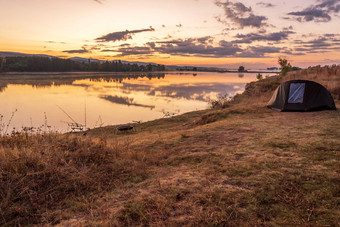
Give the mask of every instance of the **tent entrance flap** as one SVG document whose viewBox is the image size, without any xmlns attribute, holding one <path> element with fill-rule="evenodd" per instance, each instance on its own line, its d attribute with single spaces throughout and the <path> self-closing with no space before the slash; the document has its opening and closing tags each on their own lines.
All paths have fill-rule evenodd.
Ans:
<svg viewBox="0 0 340 227">
<path fill-rule="evenodd" d="M 289 94 L 288 103 L 303 103 L 303 99 L 305 90 L 305 83 L 291 83 L 290 85 Z"/>
</svg>

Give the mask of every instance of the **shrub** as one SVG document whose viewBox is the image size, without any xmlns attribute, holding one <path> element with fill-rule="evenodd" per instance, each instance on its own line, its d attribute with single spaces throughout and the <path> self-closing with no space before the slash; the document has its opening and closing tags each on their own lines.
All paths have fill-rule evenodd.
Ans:
<svg viewBox="0 0 340 227">
<path fill-rule="evenodd" d="M 239 72 L 245 72 L 245 67 L 243 66 L 239 66 L 238 71 Z"/>
<path fill-rule="evenodd" d="M 291 65 L 288 61 L 288 60 L 284 58 L 280 58 L 279 57 L 278 62 L 281 67 L 281 72 L 279 72 L 283 75 L 284 75 L 288 72 L 292 70 L 292 66 Z"/>
<path fill-rule="evenodd" d="M 223 108 L 221 109 L 229 107 L 229 103 L 231 99 L 232 98 L 227 97 L 225 96 L 227 95 L 223 96 L 217 99 L 213 99 L 209 100 L 209 107 L 212 109 Z"/>
<path fill-rule="evenodd" d="M 263 79 L 263 75 L 260 73 L 259 72 L 256 76 L 257 80 L 262 80 Z"/>
</svg>

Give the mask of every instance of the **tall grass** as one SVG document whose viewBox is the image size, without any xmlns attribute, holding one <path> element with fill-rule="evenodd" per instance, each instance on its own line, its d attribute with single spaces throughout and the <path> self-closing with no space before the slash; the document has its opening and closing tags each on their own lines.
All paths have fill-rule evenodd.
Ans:
<svg viewBox="0 0 340 227">
<path fill-rule="evenodd" d="M 63 216 L 57 217 L 49 211 L 70 208 L 66 205 L 80 197 L 90 196 L 94 193 L 113 189 L 118 185 L 134 176 L 144 176 L 143 160 L 130 151 L 127 145 L 121 144 L 114 141 L 109 143 L 105 138 L 93 139 L 73 135 L 47 134 L 39 134 L 33 135 L 22 133 L 9 136 L 0 136 L 0 225 L 24 225 L 44 222 L 57 223 Z"/>
</svg>

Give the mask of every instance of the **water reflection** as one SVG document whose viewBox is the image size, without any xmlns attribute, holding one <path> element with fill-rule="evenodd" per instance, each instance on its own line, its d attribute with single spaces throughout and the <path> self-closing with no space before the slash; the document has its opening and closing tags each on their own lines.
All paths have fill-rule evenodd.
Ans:
<svg viewBox="0 0 340 227">
<path fill-rule="evenodd" d="M 62 74 L 58 73 L 45 74 L 47 73 L 30 74 L 26 74 L 22 73 L 18 74 L 12 73 L 7 74 L 0 74 L 0 92 L 4 91 L 8 84 L 14 84 L 31 85 L 34 87 L 43 87 L 68 85 L 72 85 L 74 81 L 83 79 L 87 79 L 91 81 L 95 81 L 116 82 L 121 83 L 125 80 L 136 80 L 139 78 L 147 78 L 150 80 L 155 78 L 160 79 L 165 77 L 165 73 L 126 73 L 122 74 L 118 73 L 94 73 L 90 74 L 82 73 L 66 73 Z"/>
<path fill-rule="evenodd" d="M 231 96 L 241 89 L 240 88 L 244 85 L 241 83 L 235 83 L 231 85 L 222 83 L 217 83 L 201 84 L 199 83 L 194 85 L 182 84 L 175 85 L 163 86 L 156 88 L 151 88 L 148 94 L 159 97 L 169 97 L 179 99 L 183 98 L 189 100 L 196 100 L 208 102 L 212 98 L 224 96 Z M 216 93 L 215 97 L 211 97 L 212 93 Z"/>
<path fill-rule="evenodd" d="M 114 96 L 107 95 L 109 96 L 101 96 L 100 98 L 104 99 L 105 100 L 109 101 L 113 103 L 126 105 L 129 106 L 136 106 L 141 107 L 150 108 L 151 110 L 155 108 L 155 106 L 153 105 L 146 105 L 135 103 L 133 98 L 126 97 Z"/>
<path fill-rule="evenodd" d="M 0 103 L 1 107 L 0 114 L 4 115 L 3 122 L 7 122 L 13 110 L 18 109 L 11 122 L 11 127 L 21 128 L 47 124 L 53 126 L 51 128 L 66 131 L 69 119 L 58 107 L 59 106 L 78 123 L 84 123 L 86 115 L 87 127 L 96 127 L 99 118 L 103 125 L 128 123 L 134 121 L 146 121 L 163 117 L 165 113 L 180 113 L 207 108 L 207 101 L 223 96 L 231 96 L 243 91 L 245 84 L 255 80 L 255 74 L 245 74 L 241 79 L 237 73 L 210 73 L 206 72 L 186 73 L 166 72 L 168 73 L 138 74 L 101 73 L 89 74 L 85 73 L 69 74 L 38 74 L 0 75 Z"/>
</svg>

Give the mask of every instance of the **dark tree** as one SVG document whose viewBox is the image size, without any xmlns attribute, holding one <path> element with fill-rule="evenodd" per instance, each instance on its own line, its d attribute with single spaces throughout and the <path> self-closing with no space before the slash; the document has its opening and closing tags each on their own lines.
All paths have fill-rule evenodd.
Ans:
<svg viewBox="0 0 340 227">
<path fill-rule="evenodd" d="M 153 66 L 150 64 L 148 64 L 146 68 L 147 68 L 147 71 L 152 71 L 153 70 Z"/>
<path fill-rule="evenodd" d="M 288 61 L 288 60 L 284 58 L 280 58 L 279 57 L 278 62 L 281 67 L 281 72 L 279 72 L 283 75 L 284 75 L 288 72 L 292 70 L 292 66 L 291 65 Z"/>
<path fill-rule="evenodd" d="M 126 72 L 155 71 L 165 71 L 165 65 L 155 65 L 149 64 L 146 66 L 135 64 L 126 63 L 122 63 L 120 60 L 116 61 L 108 61 L 102 62 L 98 61 L 88 60 L 88 63 L 83 62 L 79 62 L 68 59 L 55 58 L 41 57 L 8 57 L 4 58 L 0 58 L 0 71 L 4 71 L 11 72 L 9 71 L 28 72 L 59 72 L 82 71 L 92 71 L 115 72 Z"/>
<path fill-rule="evenodd" d="M 3 70 L 4 65 L 6 60 L 5 58 L 0 57 L 0 72 L 4 71 Z"/>
</svg>

